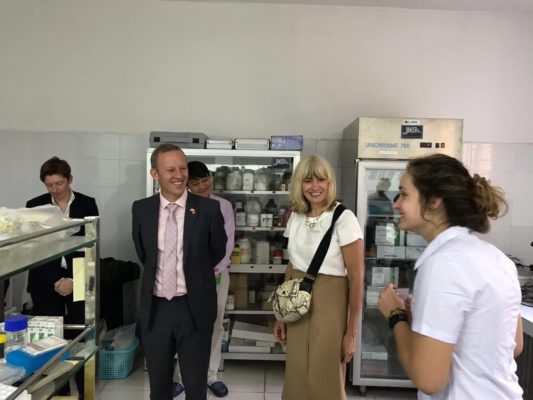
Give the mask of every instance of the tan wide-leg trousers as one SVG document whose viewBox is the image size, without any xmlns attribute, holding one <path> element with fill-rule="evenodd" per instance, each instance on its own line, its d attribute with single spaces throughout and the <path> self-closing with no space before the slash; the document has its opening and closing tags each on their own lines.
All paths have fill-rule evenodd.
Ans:
<svg viewBox="0 0 533 400">
<path fill-rule="evenodd" d="M 287 324 L 287 353 L 284 388 L 282 395 L 282 400 L 346 400 L 345 387 L 345 364 L 341 363 L 342 355 L 342 340 L 346 329 L 347 319 L 348 287 L 347 278 L 320 274 L 313 286 L 311 308 L 309 312 L 298 321 Z M 294 269 L 292 278 L 298 278 L 303 277 L 303 273 Z"/>
</svg>

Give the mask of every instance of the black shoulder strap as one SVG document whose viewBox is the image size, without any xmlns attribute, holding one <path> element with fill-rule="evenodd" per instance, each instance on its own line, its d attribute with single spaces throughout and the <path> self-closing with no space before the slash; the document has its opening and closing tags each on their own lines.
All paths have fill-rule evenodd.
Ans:
<svg viewBox="0 0 533 400">
<path fill-rule="evenodd" d="M 312 285 L 317 276 L 319 270 L 322 264 L 330 245 L 331 240 L 334 226 L 336 222 L 346 207 L 339 203 L 335 209 L 334 212 L 331 224 L 329 228 L 323 237 L 318 247 L 307 271 L 304 281 Z"/>
</svg>

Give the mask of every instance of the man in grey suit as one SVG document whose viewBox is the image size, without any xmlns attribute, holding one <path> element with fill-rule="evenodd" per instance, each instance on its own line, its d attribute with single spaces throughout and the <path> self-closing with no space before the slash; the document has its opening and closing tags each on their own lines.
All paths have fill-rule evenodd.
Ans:
<svg viewBox="0 0 533 400">
<path fill-rule="evenodd" d="M 140 315 L 141 335 L 150 383 L 150 400 L 172 400 L 172 381 L 174 366 L 174 357 L 177 352 L 188 400 L 206 400 L 207 377 L 212 333 L 217 309 L 217 300 L 214 268 L 225 255 L 226 236 L 223 218 L 217 201 L 187 192 L 188 169 L 186 156 L 179 147 L 169 144 L 162 144 L 155 149 L 151 157 L 151 175 L 160 185 L 161 193 L 134 202 L 132 209 L 132 234 L 137 254 L 144 266 L 141 293 Z"/>
</svg>

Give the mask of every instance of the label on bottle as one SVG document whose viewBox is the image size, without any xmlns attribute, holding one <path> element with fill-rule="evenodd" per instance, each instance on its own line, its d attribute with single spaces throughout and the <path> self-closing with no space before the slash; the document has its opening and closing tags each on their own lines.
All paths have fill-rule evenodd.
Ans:
<svg viewBox="0 0 533 400">
<path fill-rule="evenodd" d="M 241 227 L 246 226 L 246 212 L 242 211 L 237 211 L 235 215 L 235 225 Z"/>
<path fill-rule="evenodd" d="M 248 213 L 246 217 L 246 225 L 251 227 L 255 227 L 259 226 L 259 221 L 260 219 L 259 214 L 253 213 Z"/>
<path fill-rule="evenodd" d="M 260 216 L 260 225 L 263 227 L 272 227 L 273 225 L 273 214 L 267 213 L 261 213 Z"/>
</svg>

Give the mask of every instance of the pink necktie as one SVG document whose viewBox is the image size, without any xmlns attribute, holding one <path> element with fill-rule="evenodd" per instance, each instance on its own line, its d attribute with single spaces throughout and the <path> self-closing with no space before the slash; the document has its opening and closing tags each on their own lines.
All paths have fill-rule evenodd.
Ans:
<svg viewBox="0 0 533 400">
<path fill-rule="evenodd" d="M 177 225 L 175 213 L 177 208 L 177 204 L 171 203 L 166 207 L 169 212 L 166 225 L 165 234 L 164 260 L 163 267 L 163 296 L 169 300 L 176 295 L 177 287 Z"/>
</svg>

